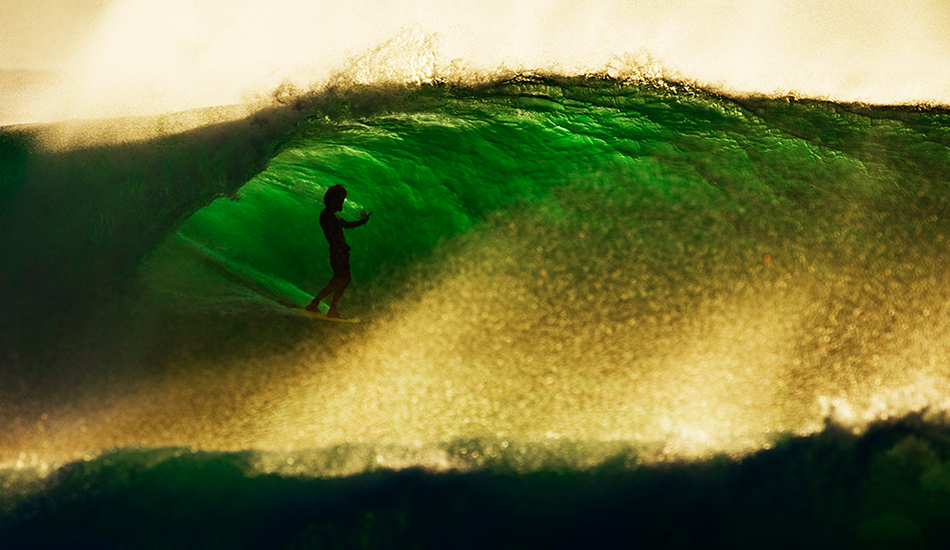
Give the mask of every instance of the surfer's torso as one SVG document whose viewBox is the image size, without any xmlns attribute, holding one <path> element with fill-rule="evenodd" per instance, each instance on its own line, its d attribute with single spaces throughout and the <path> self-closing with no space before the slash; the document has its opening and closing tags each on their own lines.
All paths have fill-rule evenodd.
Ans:
<svg viewBox="0 0 950 550">
<path fill-rule="evenodd" d="M 350 249 L 345 240 L 343 230 L 345 226 L 345 222 L 334 212 L 327 208 L 321 212 L 319 220 L 325 236 L 329 244 L 331 257 L 348 256 Z"/>
</svg>

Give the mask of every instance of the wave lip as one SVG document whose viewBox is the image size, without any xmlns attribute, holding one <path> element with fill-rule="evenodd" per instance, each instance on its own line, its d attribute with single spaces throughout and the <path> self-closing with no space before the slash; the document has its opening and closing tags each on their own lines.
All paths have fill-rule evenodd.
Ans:
<svg viewBox="0 0 950 550">
<path fill-rule="evenodd" d="M 94 11 L 87 26 L 70 26 L 79 43 L 54 64 L 62 73 L 61 82 L 40 93 L 25 95 L 7 114 L 18 122 L 147 115 L 238 103 L 286 84 L 305 89 L 336 81 L 342 73 L 350 82 L 377 83 L 485 82 L 503 72 L 576 75 L 606 73 L 616 77 L 628 70 L 630 59 L 648 57 L 658 61 L 664 73 L 735 95 L 761 94 L 889 104 L 947 104 L 950 91 L 948 37 L 950 14 L 928 0 L 911 0 L 896 11 L 876 2 L 816 7 L 811 1 L 789 0 L 765 7 L 752 0 L 697 6 L 680 1 L 664 3 L 604 1 L 569 7 L 557 0 L 534 2 L 531 7 L 498 5 L 488 9 L 471 2 L 458 2 L 449 7 L 426 0 L 415 0 L 407 10 L 358 0 L 344 9 L 331 3 L 291 0 L 276 4 L 253 0 L 229 9 L 223 18 L 213 2 L 174 3 L 159 13 L 142 0 L 125 0 Z M 7 46 L 13 60 L 30 66 L 34 52 L 14 52 L 38 39 L 11 31 Z M 18 30 L 31 35 L 29 23 Z"/>
</svg>

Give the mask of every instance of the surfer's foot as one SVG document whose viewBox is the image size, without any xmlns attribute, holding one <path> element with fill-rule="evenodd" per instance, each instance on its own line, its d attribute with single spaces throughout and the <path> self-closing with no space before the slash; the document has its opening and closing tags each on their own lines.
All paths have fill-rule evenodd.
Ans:
<svg viewBox="0 0 950 550">
<path fill-rule="evenodd" d="M 329 310 L 326 314 L 327 318 L 332 318 L 343 319 L 343 317 L 338 311 L 334 310 Z"/>
<path fill-rule="evenodd" d="M 320 312 L 319 306 L 321 302 L 317 300 L 313 300 L 308 306 L 306 306 L 305 310 L 313 312 Z"/>
</svg>

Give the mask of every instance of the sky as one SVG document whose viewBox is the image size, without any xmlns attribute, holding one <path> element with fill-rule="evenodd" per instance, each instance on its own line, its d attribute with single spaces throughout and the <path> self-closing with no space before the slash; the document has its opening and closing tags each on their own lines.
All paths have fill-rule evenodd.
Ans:
<svg viewBox="0 0 950 550">
<path fill-rule="evenodd" d="M 146 114 L 245 101 L 289 81 L 306 88 L 349 69 L 362 80 L 388 79 L 417 81 L 447 73 L 470 76 L 503 67 L 569 73 L 605 71 L 623 74 L 632 61 L 651 59 L 661 64 L 665 73 L 733 93 L 785 94 L 877 103 L 917 102 L 950 104 L 950 0 L 645 0 L 334 0 L 5 0 L 0 16 L 0 68 L 6 76 L 1 93 L 0 122 Z M 57 78 L 40 83 L 11 77 L 10 69 L 53 70 Z"/>
<path fill-rule="evenodd" d="M 4 9 L 0 11 L 0 69 L 22 68 L 35 69 L 55 69 L 67 64 L 71 53 L 82 47 L 84 39 L 95 32 L 99 19 L 105 12 L 108 4 L 107 0 L 4 0 Z"/>
</svg>

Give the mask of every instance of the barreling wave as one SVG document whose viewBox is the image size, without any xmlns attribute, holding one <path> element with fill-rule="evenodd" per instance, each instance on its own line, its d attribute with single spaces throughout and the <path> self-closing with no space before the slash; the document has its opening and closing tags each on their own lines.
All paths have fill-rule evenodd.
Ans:
<svg viewBox="0 0 950 550">
<path fill-rule="evenodd" d="M 828 416 L 859 426 L 880 417 L 947 405 L 939 383 L 946 374 L 946 237 L 950 144 L 945 110 L 920 107 L 878 107 L 807 100 L 729 97 L 667 80 L 522 75 L 478 85 L 351 85 L 302 94 L 254 115 L 149 138 L 48 145 L 49 128 L 14 127 L 3 132 L 2 287 L 6 387 L 13 401 L 68 404 L 86 419 L 122 416 L 51 441 L 22 423 L 10 431 L 7 452 L 40 444 L 71 457 L 111 444 L 182 445 L 213 449 L 327 447 L 352 439 L 428 441 L 487 436 L 669 442 L 672 453 L 744 452 L 764 446 L 770 432 L 809 433 Z M 373 223 L 351 232 L 355 281 L 345 304 L 377 322 L 349 332 L 331 332 L 287 315 L 286 305 L 304 304 L 328 276 L 324 244 L 314 224 L 324 189 L 338 182 L 350 189 L 348 212 L 374 210 Z M 323 412 L 317 419 L 294 417 L 301 404 Z M 144 123 L 118 120 L 116 136 Z M 198 429 L 195 417 L 219 421 Z M 103 394 L 115 398 L 100 411 Z"/>
<path fill-rule="evenodd" d="M 449 83 L 333 86 L 305 93 L 278 93 L 276 104 L 251 114 L 212 112 L 213 124 L 196 124 L 197 115 L 4 129 L 0 136 L 0 346 L 0 482 L 7 540 L 100 542 L 109 528 L 84 510 L 141 508 L 164 518 L 142 494 L 188 493 L 194 481 L 222 501 L 198 501 L 192 517 L 215 518 L 203 533 L 240 533 L 240 542 L 281 539 L 288 546 L 341 544 L 363 535 L 386 541 L 445 542 L 423 502 L 445 500 L 462 511 L 487 486 L 491 502 L 526 490 L 531 504 L 563 491 L 580 496 L 543 515 L 500 524 L 489 514 L 457 527 L 464 533 L 486 518 L 504 538 L 542 524 L 554 542 L 572 540 L 552 517 L 572 516 L 589 528 L 629 525 L 620 510 L 647 510 L 657 502 L 641 496 L 685 492 L 697 509 L 739 509 L 713 517 L 720 540 L 747 541 L 744 521 L 763 499 L 779 511 L 759 533 L 774 536 L 788 520 L 842 530 L 836 543 L 859 544 L 893 534 L 898 541 L 928 544 L 946 495 L 945 415 L 949 324 L 950 112 L 919 106 L 884 107 L 786 98 L 732 97 L 664 79 L 520 75 L 471 85 Z M 287 305 L 304 305 L 329 276 L 325 244 L 316 223 L 325 189 L 340 182 L 350 190 L 344 217 L 364 208 L 374 212 L 371 223 L 349 232 L 355 278 L 342 307 L 372 321 L 355 327 L 315 322 L 290 314 Z M 612 529 L 603 541 L 665 540 L 648 514 L 636 530 Z M 252 499 L 299 512 L 247 521 Z M 357 494 L 354 516 L 326 512 Z M 886 487 L 898 487 L 906 502 L 885 506 Z M 855 495 L 810 516 L 830 495 Z M 194 525 L 178 522 L 168 538 L 180 541 Z M 129 516 L 133 543 L 147 521 Z M 684 521 L 706 526 L 697 513 L 683 512 Z M 717 506 L 723 494 L 734 496 L 735 508 Z M 934 499 L 934 507 L 917 506 L 922 491 Z M 673 502 L 662 517 L 680 517 Z"/>
</svg>

